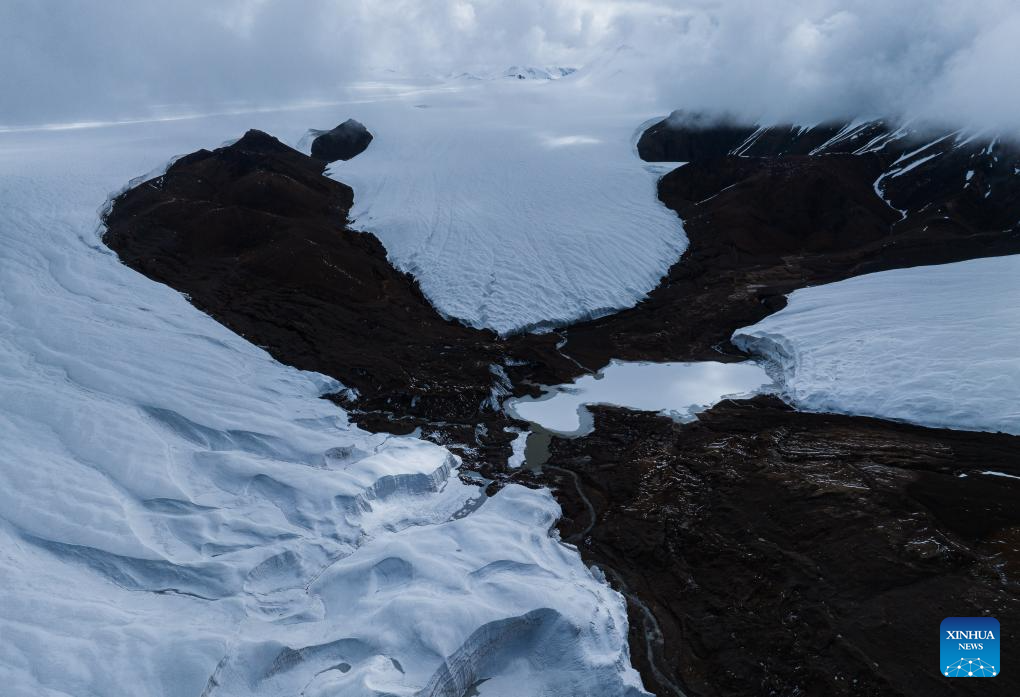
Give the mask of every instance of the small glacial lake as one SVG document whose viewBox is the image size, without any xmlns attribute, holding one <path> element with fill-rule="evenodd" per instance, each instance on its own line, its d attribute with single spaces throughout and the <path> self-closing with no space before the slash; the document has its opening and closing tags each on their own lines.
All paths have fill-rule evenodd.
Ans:
<svg viewBox="0 0 1020 697">
<path fill-rule="evenodd" d="M 678 363 L 654 363 L 613 361 L 597 374 L 583 376 L 569 384 L 546 388 L 542 397 L 511 399 L 503 406 L 511 416 L 534 423 L 553 434 L 575 436 L 591 432 L 593 418 L 587 407 L 591 405 L 611 405 L 644 411 L 654 411 L 681 420 L 691 420 L 697 412 L 707 409 L 725 397 L 749 396 L 772 384 L 772 380 L 761 366 L 752 362 L 730 363 L 708 362 Z"/>
</svg>

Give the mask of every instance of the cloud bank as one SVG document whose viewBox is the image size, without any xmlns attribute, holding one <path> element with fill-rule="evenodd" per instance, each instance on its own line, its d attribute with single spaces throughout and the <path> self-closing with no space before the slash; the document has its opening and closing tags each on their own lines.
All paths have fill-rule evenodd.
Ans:
<svg viewBox="0 0 1020 697">
<path fill-rule="evenodd" d="M 345 83 L 378 76 L 380 69 L 433 75 L 516 64 L 583 66 L 626 44 L 634 49 L 630 80 L 641 82 L 672 108 L 728 111 L 751 119 L 808 121 L 878 115 L 917 117 L 1020 132 L 1020 93 L 1013 78 L 1020 64 L 1020 6 L 1010 0 L 692 0 L 301 0 L 245 0 L 152 2 L 136 0 L 8 0 L 0 5 L 0 125 L 125 118 L 250 106 L 276 106 L 303 100 L 329 99 Z"/>
</svg>

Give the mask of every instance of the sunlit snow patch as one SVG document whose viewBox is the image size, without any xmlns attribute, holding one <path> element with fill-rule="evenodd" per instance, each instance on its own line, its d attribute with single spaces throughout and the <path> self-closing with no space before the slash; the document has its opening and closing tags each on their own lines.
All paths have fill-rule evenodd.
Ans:
<svg viewBox="0 0 1020 697">
<path fill-rule="evenodd" d="M 592 431 L 592 417 L 586 406 L 598 404 L 613 405 L 638 410 L 660 412 L 681 420 L 686 420 L 727 396 L 746 395 L 759 391 L 772 381 L 761 367 L 751 362 L 738 363 L 699 362 L 689 363 L 650 363 L 614 361 L 596 375 L 586 375 L 570 384 L 549 388 L 541 398 L 520 398 L 509 401 L 505 407 L 511 415 L 540 425 L 546 429 L 560 434 L 579 435 Z"/>
</svg>

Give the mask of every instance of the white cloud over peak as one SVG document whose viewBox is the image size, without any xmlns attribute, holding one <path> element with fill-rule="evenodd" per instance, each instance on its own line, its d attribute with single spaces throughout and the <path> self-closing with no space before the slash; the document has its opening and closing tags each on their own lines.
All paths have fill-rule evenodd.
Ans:
<svg viewBox="0 0 1020 697">
<path fill-rule="evenodd" d="M 387 67 L 406 73 L 442 74 L 513 65 L 583 65 L 624 44 L 635 48 L 641 63 L 629 65 L 632 80 L 646 80 L 670 107 L 727 111 L 753 118 L 807 121 L 867 115 L 905 115 L 1020 132 L 1020 92 L 1010 86 L 1020 60 L 1020 6 L 1007 0 L 717 0 L 672 1 L 664 0 L 322 0 L 259 0 L 148 2 L 68 0 L 9 0 L 0 7 L 0 59 L 7 68 L 0 73 L 0 124 L 7 125 L 103 118 L 135 118 L 161 112 L 214 109 L 232 105 L 272 106 L 307 99 L 329 99 L 339 86 Z"/>
</svg>

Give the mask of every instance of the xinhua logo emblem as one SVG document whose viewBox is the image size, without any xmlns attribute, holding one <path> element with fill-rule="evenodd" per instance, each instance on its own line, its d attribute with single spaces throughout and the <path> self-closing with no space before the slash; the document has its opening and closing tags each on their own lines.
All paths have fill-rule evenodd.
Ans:
<svg viewBox="0 0 1020 697">
<path fill-rule="evenodd" d="M 996 619 L 988 617 L 948 617 L 941 624 L 940 654 L 941 658 L 940 672 L 946 677 L 995 677 L 1000 671 L 1000 625 Z"/>
</svg>

